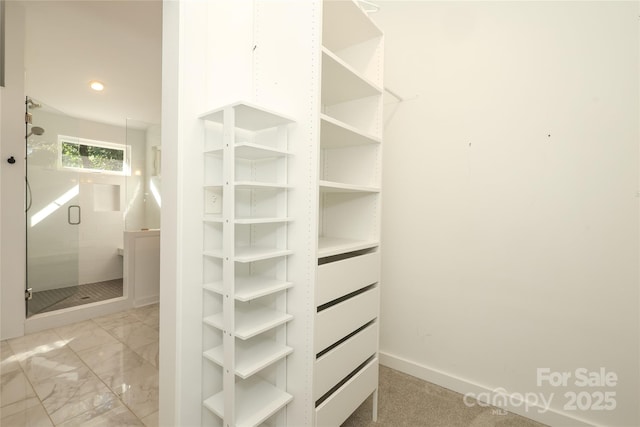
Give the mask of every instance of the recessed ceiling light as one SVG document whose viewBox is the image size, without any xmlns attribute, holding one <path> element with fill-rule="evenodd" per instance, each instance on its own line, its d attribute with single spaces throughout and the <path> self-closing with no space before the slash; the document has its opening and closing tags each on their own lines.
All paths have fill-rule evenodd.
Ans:
<svg viewBox="0 0 640 427">
<path fill-rule="evenodd" d="M 96 91 L 100 91 L 104 90 L 104 84 L 98 81 L 91 81 L 90 84 L 91 89 L 92 89 Z"/>
</svg>

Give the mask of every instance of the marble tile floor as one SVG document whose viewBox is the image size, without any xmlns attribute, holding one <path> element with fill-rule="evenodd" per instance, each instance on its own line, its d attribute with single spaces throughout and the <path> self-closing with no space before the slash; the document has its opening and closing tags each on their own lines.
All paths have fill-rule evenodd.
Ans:
<svg viewBox="0 0 640 427">
<path fill-rule="evenodd" d="M 156 304 L 0 342 L 0 375 L 1 379 L 0 414 L 0 427 L 98 426 L 158 426 L 158 339 L 159 310 Z M 371 398 L 367 399 L 355 413 L 344 423 L 342 427 L 397 426 L 498 427 L 543 427 L 543 425 L 516 415 L 477 406 L 470 408 L 464 405 L 461 395 L 386 367 L 380 366 L 379 419 L 375 424 L 371 419 Z"/>
<path fill-rule="evenodd" d="M 0 425 L 4 427 L 89 426 L 158 426 L 158 333 L 159 315 L 158 304 L 146 306 L 0 342 L 0 375 L 1 379 L 0 414 Z"/>
</svg>

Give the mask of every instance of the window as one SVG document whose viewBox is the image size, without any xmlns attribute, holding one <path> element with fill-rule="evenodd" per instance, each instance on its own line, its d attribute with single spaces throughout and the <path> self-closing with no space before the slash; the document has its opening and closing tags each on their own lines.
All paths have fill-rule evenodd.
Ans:
<svg viewBox="0 0 640 427">
<path fill-rule="evenodd" d="M 129 158 L 129 151 L 127 146 L 123 144 L 85 139 L 60 135 L 58 138 L 59 148 L 59 165 L 61 168 L 74 170 L 82 172 L 102 173 L 124 175 L 130 175 Z"/>
</svg>

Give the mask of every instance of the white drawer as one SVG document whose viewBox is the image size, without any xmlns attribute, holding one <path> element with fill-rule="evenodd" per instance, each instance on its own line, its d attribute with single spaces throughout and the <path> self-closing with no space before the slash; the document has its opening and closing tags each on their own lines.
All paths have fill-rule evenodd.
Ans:
<svg viewBox="0 0 640 427">
<path fill-rule="evenodd" d="M 316 293 L 316 306 L 326 303 L 349 293 L 378 282 L 380 277 L 379 251 L 321 265 L 318 267 Z"/>
<path fill-rule="evenodd" d="M 362 363 L 376 353 L 378 341 L 378 324 L 374 323 L 320 357 L 316 360 L 314 370 L 314 401 L 321 397 Z"/>
<path fill-rule="evenodd" d="M 315 353 L 319 352 L 338 341 L 365 324 L 378 316 L 379 306 L 379 288 L 375 287 L 323 310 L 316 314 L 315 325 Z"/>
<path fill-rule="evenodd" d="M 375 358 L 327 399 L 316 408 L 316 421 L 315 425 L 318 427 L 322 426 L 333 427 L 340 426 L 378 386 L 378 359 Z"/>
</svg>

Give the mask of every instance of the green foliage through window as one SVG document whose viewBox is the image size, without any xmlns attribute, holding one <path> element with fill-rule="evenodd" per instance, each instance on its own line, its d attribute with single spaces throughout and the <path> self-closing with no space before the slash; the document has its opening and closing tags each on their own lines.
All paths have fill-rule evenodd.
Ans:
<svg viewBox="0 0 640 427">
<path fill-rule="evenodd" d="M 62 167 L 85 169 L 95 171 L 101 171 L 124 172 L 124 168 L 125 164 L 124 159 L 124 149 L 103 147 L 85 144 L 62 141 L 61 146 Z"/>
</svg>

